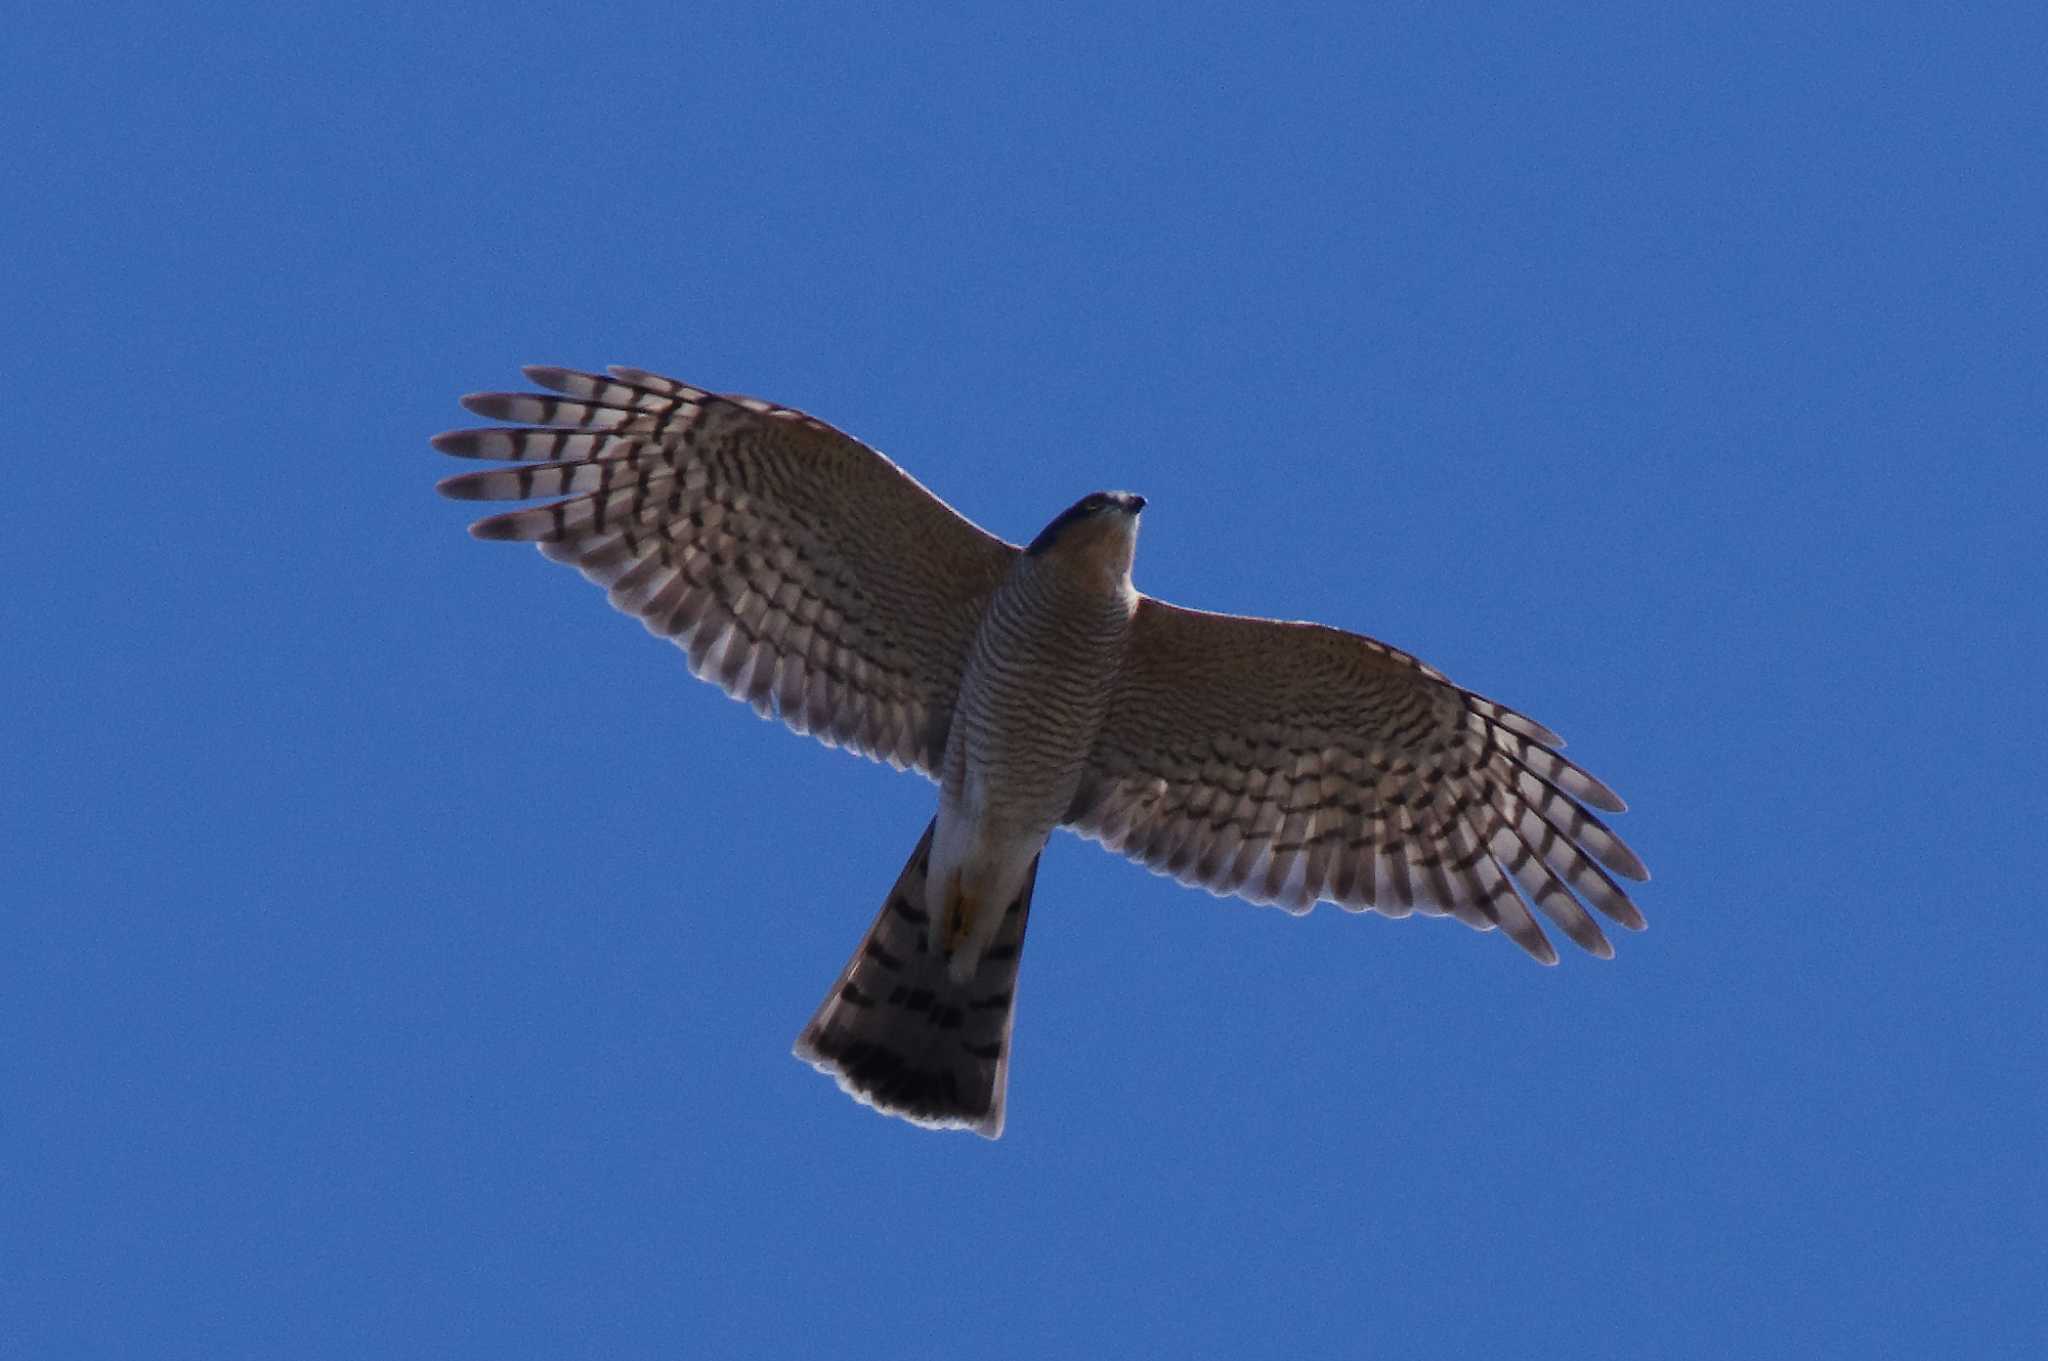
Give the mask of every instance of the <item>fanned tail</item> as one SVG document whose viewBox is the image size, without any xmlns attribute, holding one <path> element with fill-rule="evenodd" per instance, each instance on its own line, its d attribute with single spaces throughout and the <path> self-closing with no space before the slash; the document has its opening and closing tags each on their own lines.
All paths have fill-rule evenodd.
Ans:
<svg viewBox="0 0 2048 1361">
<path fill-rule="evenodd" d="M 935 821 L 925 831 L 864 940 L 793 1047 L 796 1055 L 833 1077 L 848 1094 L 882 1112 L 933 1128 L 970 1128 L 992 1140 L 1001 1134 L 1016 979 L 1037 867 L 1036 858 L 971 978 L 955 983 L 943 955 L 931 949 L 925 885 Z"/>
</svg>

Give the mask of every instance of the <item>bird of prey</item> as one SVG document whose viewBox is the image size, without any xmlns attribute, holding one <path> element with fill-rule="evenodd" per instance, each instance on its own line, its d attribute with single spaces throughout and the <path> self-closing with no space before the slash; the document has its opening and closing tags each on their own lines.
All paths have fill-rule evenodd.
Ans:
<svg viewBox="0 0 2048 1361">
<path fill-rule="evenodd" d="M 1565 758 L 1552 731 L 1381 642 L 1322 625 L 1200 612 L 1137 593 L 1130 577 L 1143 496 L 1106 490 L 1081 497 L 1021 548 L 977 528 L 877 451 L 796 410 L 619 366 L 594 374 L 538 365 L 524 372 L 544 393 L 472 393 L 462 405 L 501 426 L 451 431 L 432 441 L 442 453 L 515 465 L 452 476 L 438 490 L 462 500 L 548 500 L 477 521 L 476 538 L 529 542 L 608 589 L 611 603 L 686 650 L 691 671 L 792 729 L 935 780 L 938 805 L 860 945 L 796 1042 L 795 1051 L 864 1103 L 923 1125 L 1001 1133 L 1018 965 L 1040 856 L 1052 831 L 1063 826 L 1184 883 L 1301 913 L 1320 900 L 1400 918 L 1416 910 L 1503 932 L 1542 963 L 1557 961 L 1531 907 L 1596 956 L 1613 953 L 1588 907 L 1631 929 L 1644 921 L 1615 877 L 1646 880 L 1645 866 L 1593 812 L 1625 806 L 1605 785 Z"/>
</svg>

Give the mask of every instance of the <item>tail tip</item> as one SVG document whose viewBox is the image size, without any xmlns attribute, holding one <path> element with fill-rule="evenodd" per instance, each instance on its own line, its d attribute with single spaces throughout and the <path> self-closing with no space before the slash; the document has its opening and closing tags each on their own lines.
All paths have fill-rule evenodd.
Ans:
<svg viewBox="0 0 2048 1361">
<path fill-rule="evenodd" d="M 1005 1122 L 1004 1103 L 997 1091 L 984 1109 L 962 1099 L 954 1073 L 947 1069 L 923 1070 L 910 1067 L 896 1055 L 874 1044 L 831 1034 L 823 1027 L 808 1025 L 793 1044 L 792 1055 L 833 1079 L 841 1090 L 856 1101 L 884 1115 L 896 1117 L 923 1128 L 939 1130 L 965 1129 L 993 1141 L 1001 1136 Z"/>
</svg>

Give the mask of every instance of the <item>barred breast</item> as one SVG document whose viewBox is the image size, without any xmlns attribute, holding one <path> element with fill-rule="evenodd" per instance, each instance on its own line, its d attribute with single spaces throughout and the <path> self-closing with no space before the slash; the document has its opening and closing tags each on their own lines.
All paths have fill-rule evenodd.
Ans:
<svg viewBox="0 0 2048 1361">
<path fill-rule="evenodd" d="M 943 799 L 978 822 L 1043 832 L 1057 826 L 1074 797 L 1085 763 L 1108 706 L 1135 602 L 1127 577 L 1110 586 L 1055 559 L 1021 557 L 991 599 L 971 649 L 951 729 L 943 769 Z"/>
</svg>

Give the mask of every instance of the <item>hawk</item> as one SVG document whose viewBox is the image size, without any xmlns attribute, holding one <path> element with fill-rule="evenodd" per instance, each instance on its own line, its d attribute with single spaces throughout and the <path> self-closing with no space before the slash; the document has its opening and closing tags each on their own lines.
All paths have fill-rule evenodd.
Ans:
<svg viewBox="0 0 2048 1361">
<path fill-rule="evenodd" d="M 1408 653 L 1339 628 L 1189 610 L 1136 592 L 1130 577 L 1143 496 L 1110 490 L 1083 496 L 1021 548 L 976 527 L 881 454 L 807 414 L 620 366 L 598 375 L 538 365 L 523 371 L 544 393 L 479 393 L 461 399 L 472 414 L 510 424 L 442 433 L 432 443 L 445 454 L 514 464 L 447 477 L 438 490 L 457 500 L 547 500 L 475 522 L 476 538 L 529 542 L 608 589 L 611 603 L 684 649 L 692 672 L 795 730 L 935 780 L 939 802 L 867 934 L 794 1046 L 861 1102 L 923 1125 L 1001 1134 L 1018 967 L 1040 855 L 1061 826 L 1183 882 L 1302 914 L 1319 900 L 1399 918 L 1417 910 L 1505 934 L 1546 965 L 1558 958 L 1531 907 L 1591 954 L 1613 954 L 1590 908 L 1632 930 L 1644 920 L 1616 879 L 1647 880 L 1646 867 L 1595 814 L 1625 807 L 1604 784 L 1559 754 L 1562 739 L 1535 720 L 1459 686 Z"/>
</svg>

